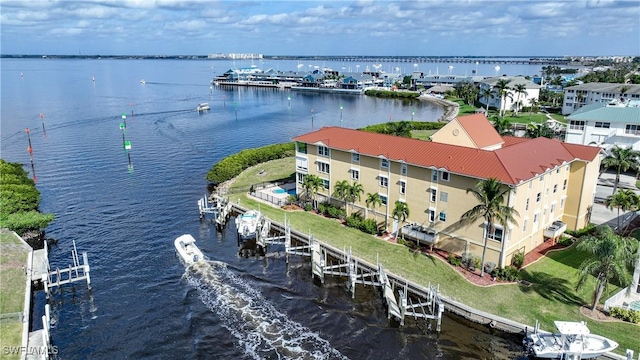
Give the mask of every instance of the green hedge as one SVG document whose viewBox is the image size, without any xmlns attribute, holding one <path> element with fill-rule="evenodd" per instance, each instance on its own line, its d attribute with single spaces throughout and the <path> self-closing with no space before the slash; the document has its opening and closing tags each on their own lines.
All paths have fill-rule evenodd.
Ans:
<svg viewBox="0 0 640 360">
<path fill-rule="evenodd" d="M 382 98 L 392 98 L 413 99 L 417 99 L 420 94 L 419 92 L 403 91 L 374 90 L 366 90 L 364 95 Z"/>
<path fill-rule="evenodd" d="M 206 180 L 216 185 L 233 178 L 249 167 L 272 160 L 295 156 L 295 142 L 269 145 L 262 147 L 243 150 L 238 153 L 229 156 L 216 163 L 209 171 L 206 176 Z"/>
<path fill-rule="evenodd" d="M 441 128 L 447 124 L 444 122 L 428 122 L 410 121 L 406 121 L 410 129 L 408 130 L 437 130 Z M 359 130 L 384 134 L 389 132 L 388 130 L 390 126 L 391 122 L 386 123 L 371 125 L 359 129 Z"/>
<path fill-rule="evenodd" d="M 28 174 L 19 163 L 9 163 L 0 158 L 0 226 L 12 230 L 21 235 L 28 231 L 39 231 L 45 228 L 54 218 L 54 214 L 42 214 L 37 211 L 40 201 L 40 193 L 37 189 L 33 180 L 29 178 Z"/>
</svg>

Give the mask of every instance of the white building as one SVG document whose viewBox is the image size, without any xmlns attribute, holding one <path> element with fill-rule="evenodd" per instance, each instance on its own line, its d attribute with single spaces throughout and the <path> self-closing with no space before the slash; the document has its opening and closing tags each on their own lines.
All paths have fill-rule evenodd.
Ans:
<svg viewBox="0 0 640 360">
<path fill-rule="evenodd" d="M 625 147 L 631 146 L 634 150 L 640 150 L 640 100 L 628 100 L 626 101 L 614 100 L 607 103 L 597 103 L 585 106 L 577 110 L 567 118 L 568 122 L 567 130 L 565 141 L 569 143 L 599 146 L 607 150 L 614 146 Z"/>
<path fill-rule="evenodd" d="M 586 105 L 608 103 L 615 99 L 629 100 L 640 100 L 640 85 L 616 83 L 587 83 L 568 87 L 564 89 L 564 99 L 562 109 L 562 114 L 567 115 Z"/>
<path fill-rule="evenodd" d="M 479 82 L 480 95 L 484 89 L 492 89 L 492 97 L 480 97 L 479 102 L 486 106 L 488 101 L 488 106 L 498 109 L 503 109 L 507 111 L 512 111 L 516 110 L 516 102 L 520 103 L 519 109 L 530 105 L 530 100 L 534 99 L 538 100 L 541 86 L 523 77 L 490 77 Z M 504 106 L 501 104 L 502 100 L 498 94 L 495 87 L 498 81 L 504 79 L 508 80 L 508 85 L 510 96 L 506 97 Z M 513 90 L 517 84 L 524 84 L 526 88 L 526 94 L 521 94 L 519 95 Z"/>
</svg>

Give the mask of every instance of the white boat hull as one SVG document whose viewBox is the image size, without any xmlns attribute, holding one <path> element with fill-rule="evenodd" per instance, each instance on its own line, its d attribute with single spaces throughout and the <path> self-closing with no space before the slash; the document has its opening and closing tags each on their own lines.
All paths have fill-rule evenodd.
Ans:
<svg viewBox="0 0 640 360">
<path fill-rule="evenodd" d="M 199 261 L 205 260 L 203 253 L 200 250 L 195 244 L 195 239 L 189 234 L 185 234 L 175 239 L 174 244 L 177 253 L 183 262 L 183 263 L 187 265 L 191 265 Z"/>
<path fill-rule="evenodd" d="M 255 239 L 259 230 L 259 227 L 262 221 L 262 216 L 260 212 L 254 210 L 250 210 L 236 218 L 236 225 L 239 238 L 244 241 L 248 240 Z"/>
<path fill-rule="evenodd" d="M 602 336 L 591 334 L 584 323 L 560 322 L 555 322 L 560 331 L 557 333 L 545 333 L 535 332 L 527 335 L 524 341 L 524 343 L 530 354 L 537 358 L 546 359 L 561 359 L 574 360 L 583 359 L 591 359 L 612 351 L 618 347 L 618 343 Z M 572 328 L 574 332 L 565 331 Z"/>
</svg>

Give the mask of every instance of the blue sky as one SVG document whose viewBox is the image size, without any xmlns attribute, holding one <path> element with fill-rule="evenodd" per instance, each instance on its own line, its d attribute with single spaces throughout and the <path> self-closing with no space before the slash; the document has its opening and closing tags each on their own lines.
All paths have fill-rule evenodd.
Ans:
<svg viewBox="0 0 640 360">
<path fill-rule="evenodd" d="M 166 55 L 203 55 L 211 53 L 261 53 L 267 55 L 411 55 L 439 56 L 492 55 L 498 56 L 640 55 L 640 1 L 594 0 L 518 1 L 449 0 L 399 1 L 189 1 L 165 0 L 17 0 L 0 0 L 1 54 Z"/>
</svg>

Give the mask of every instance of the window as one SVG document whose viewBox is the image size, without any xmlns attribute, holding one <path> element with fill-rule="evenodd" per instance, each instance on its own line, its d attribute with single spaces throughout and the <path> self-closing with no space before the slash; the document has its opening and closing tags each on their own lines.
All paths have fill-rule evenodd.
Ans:
<svg viewBox="0 0 640 360">
<path fill-rule="evenodd" d="M 526 231 L 528 219 L 524 219 L 523 224 L 523 230 L 521 231 L 525 232 Z"/>
<path fill-rule="evenodd" d="M 306 158 L 302 157 L 296 157 L 296 168 L 298 171 L 302 171 L 307 172 L 308 170 L 308 161 Z"/>
<path fill-rule="evenodd" d="M 431 202 L 435 202 L 437 198 L 437 190 L 433 188 L 430 188 L 430 200 Z"/>
<path fill-rule="evenodd" d="M 353 169 L 351 169 L 351 179 L 355 180 L 359 180 L 359 170 Z"/>
<path fill-rule="evenodd" d="M 379 185 L 382 187 L 387 187 L 388 185 L 388 178 L 384 176 L 379 176 Z"/>
<path fill-rule="evenodd" d="M 606 129 L 610 128 L 610 122 L 595 122 L 595 127 L 598 128 L 606 128 Z"/>
<path fill-rule="evenodd" d="M 438 170 L 432 170 L 432 180 L 433 182 L 437 182 L 438 180 Z"/>
<path fill-rule="evenodd" d="M 544 180 L 544 175 L 545 174 L 541 175 L 539 179 L 540 179 L 540 182 L 543 182 Z"/>
<path fill-rule="evenodd" d="M 301 173 L 297 173 L 296 175 L 297 181 L 298 182 L 296 183 L 303 184 L 304 180 L 304 179 L 306 175 Z"/>
<path fill-rule="evenodd" d="M 582 121 L 572 120 L 571 119 L 569 129 L 572 130 L 580 130 L 580 131 L 584 130 L 585 122 L 586 121 Z"/>
<path fill-rule="evenodd" d="M 401 163 L 401 175 L 406 176 L 407 174 L 407 165 L 403 163 L 402 165 Z"/>
<path fill-rule="evenodd" d="M 632 125 L 628 124 L 627 126 L 626 124 L 625 134 L 640 135 L 640 125 Z"/>
<path fill-rule="evenodd" d="M 360 158 L 358 153 L 352 153 L 352 162 L 356 162 L 356 163 L 360 161 Z"/>
<path fill-rule="evenodd" d="M 563 183 L 563 190 L 566 190 L 567 186 L 567 179 L 565 179 Z"/>
<path fill-rule="evenodd" d="M 533 221 L 535 224 L 538 220 L 539 213 L 535 213 L 534 216 Z"/>
<path fill-rule="evenodd" d="M 530 199 L 527 198 L 526 201 L 525 207 L 525 211 L 527 211 L 529 209 L 529 205 Z"/>
<path fill-rule="evenodd" d="M 321 156 L 329 157 L 329 148 L 324 146 L 318 146 L 318 155 Z"/>
<path fill-rule="evenodd" d="M 307 144 L 305 143 L 298 142 L 296 143 L 297 147 L 297 151 L 300 153 L 306 154 L 307 152 Z"/>
<path fill-rule="evenodd" d="M 501 242 L 503 239 L 503 228 L 498 226 L 493 225 L 488 229 L 489 232 L 485 234 L 487 238 L 492 240 Z M 485 228 L 485 233 L 487 230 L 485 226 Z"/>
<path fill-rule="evenodd" d="M 440 194 L 440 201 L 443 202 L 447 202 L 448 200 L 448 193 L 443 191 L 441 191 Z"/>
<path fill-rule="evenodd" d="M 541 198 L 541 193 L 539 193 L 541 192 L 537 193 L 536 200 L 536 202 L 540 202 Z"/>
<path fill-rule="evenodd" d="M 429 221 L 431 222 L 435 222 L 436 212 L 437 211 L 433 208 L 429 208 Z"/>
<path fill-rule="evenodd" d="M 388 169 L 389 167 L 389 161 L 386 159 L 381 159 L 380 165 L 381 169 Z"/>
<path fill-rule="evenodd" d="M 446 213 L 443 211 L 442 210 L 439 214 L 439 220 L 443 222 L 446 222 Z"/>
<path fill-rule="evenodd" d="M 550 208 L 550 213 L 553 214 L 555 210 L 555 204 L 552 204 Z"/>
<path fill-rule="evenodd" d="M 400 181 L 399 184 L 400 188 L 399 191 L 400 189 L 400 194 L 404 195 L 406 191 L 406 185 L 405 181 Z"/>
<path fill-rule="evenodd" d="M 557 191 L 557 184 L 554 184 L 553 189 L 553 193 L 556 193 Z"/>
<path fill-rule="evenodd" d="M 318 171 L 318 172 L 323 173 L 327 173 L 328 175 L 330 167 L 328 163 L 320 162 L 317 163 Z"/>
<path fill-rule="evenodd" d="M 379 195 L 382 205 L 387 205 L 387 196 L 380 194 Z"/>
<path fill-rule="evenodd" d="M 328 190 L 330 186 L 329 180 L 327 179 L 322 179 L 323 185 L 323 189 Z"/>
<path fill-rule="evenodd" d="M 441 179 L 444 181 L 448 181 L 450 180 L 450 176 L 449 172 L 443 171 L 441 173 Z"/>
</svg>

